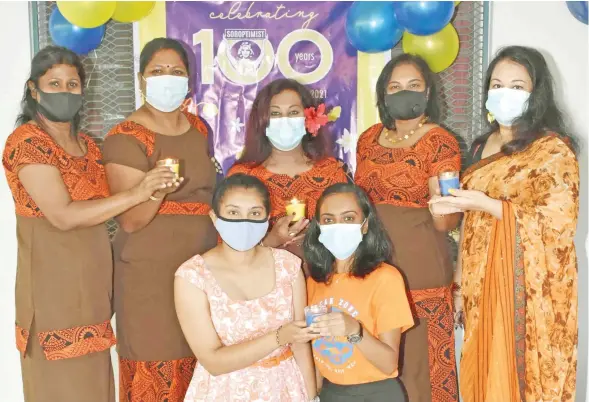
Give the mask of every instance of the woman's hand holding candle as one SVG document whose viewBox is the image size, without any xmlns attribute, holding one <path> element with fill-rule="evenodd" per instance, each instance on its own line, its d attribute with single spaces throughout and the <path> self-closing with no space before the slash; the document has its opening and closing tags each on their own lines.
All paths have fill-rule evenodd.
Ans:
<svg viewBox="0 0 589 402">
<path fill-rule="evenodd" d="M 175 178 L 173 182 L 168 184 L 167 188 L 159 190 L 152 195 L 156 200 L 160 200 L 164 198 L 168 194 L 176 191 L 184 180 L 184 178 L 180 176 L 180 160 L 173 158 L 167 158 L 156 161 L 156 166 L 165 166 L 170 168 L 175 175 Z"/>
<path fill-rule="evenodd" d="M 304 232 L 309 222 L 305 217 L 291 225 L 292 217 L 287 215 L 277 220 L 272 229 L 263 240 L 262 242 L 265 246 L 274 248 L 283 247 L 293 242 L 301 241 L 304 236 Z"/>
</svg>

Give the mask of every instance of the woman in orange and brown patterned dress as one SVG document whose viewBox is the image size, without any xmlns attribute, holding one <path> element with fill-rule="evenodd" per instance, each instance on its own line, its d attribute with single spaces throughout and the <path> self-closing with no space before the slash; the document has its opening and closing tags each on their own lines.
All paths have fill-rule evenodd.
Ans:
<svg viewBox="0 0 589 402">
<path fill-rule="evenodd" d="M 243 173 L 255 176 L 262 180 L 270 190 L 272 210 L 270 215 L 272 228 L 262 242 L 265 246 L 274 248 L 285 247 L 298 256 L 302 257 L 301 243 L 304 237 L 304 231 L 310 219 L 314 216 L 316 204 L 324 189 L 333 184 L 348 181 L 345 165 L 332 157 L 328 157 L 326 136 L 321 128 L 327 121 L 327 116 L 322 114 L 324 106 L 317 106 L 309 90 L 303 85 L 294 80 L 286 79 L 278 79 L 264 87 L 258 94 L 254 102 L 248 119 L 245 148 L 237 163 L 230 170 L 228 174 Z M 306 216 L 297 222 L 291 224 L 292 216 L 286 216 L 286 205 L 295 198 L 299 201 L 306 203 Z"/>
<path fill-rule="evenodd" d="M 460 171 L 461 160 L 458 142 L 452 135 L 435 123 L 438 117 L 437 96 L 433 74 L 425 62 L 417 56 L 405 54 L 392 60 L 385 66 L 378 80 L 376 88 L 379 112 L 382 123 L 374 125 L 361 135 L 357 149 L 357 169 L 355 175 L 356 184 L 363 188 L 375 204 L 395 248 L 395 262 L 405 276 L 417 325 L 405 333 L 402 344 L 401 377 L 411 402 L 458 401 L 455 361 L 452 300 L 451 290 L 453 270 L 446 233 L 458 226 L 459 214 L 432 215 L 428 208 L 428 201 L 439 192 L 438 173 L 445 171 Z"/>
<path fill-rule="evenodd" d="M 112 193 L 118 193 L 132 187 L 160 160 L 167 158 L 179 159 L 183 182 L 179 188 L 170 187 L 157 192 L 149 201 L 130 210 L 118 217 L 120 228 L 114 241 L 115 267 L 114 293 L 119 359 L 121 401 L 136 402 L 182 402 L 197 362 L 182 333 L 174 307 L 173 286 L 175 270 L 193 255 L 205 252 L 217 244 L 217 234 L 208 216 L 212 195 L 216 182 L 216 167 L 208 154 L 207 127 L 198 117 L 180 110 L 188 92 L 189 64 L 187 54 L 178 41 L 159 37 L 145 45 L 140 57 L 140 72 L 141 90 L 147 102 L 123 122 L 112 129 L 105 141 L 103 150 L 108 182 Z"/>
<path fill-rule="evenodd" d="M 575 400 L 577 353 L 577 309 L 578 305 L 577 259 L 574 244 L 579 204 L 579 169 L 571 139 L 566 134 L 562 115 L 555 102 L 552 77 L 544 58 L 538 50 L 517 46 L 503 48 L 490 64 L 485 84 L 486 104 L 491 122 L 489 133 L 476 140 L 473 146 L 475 163 L 466 171 L 462 180 L 464 190 L 454 191 L 452 197 L 437 198 L 435 205 L 465 210 L 459 268 L 454 279 L 461 284 L 463 303 L 456 303 L 459 311 L 464 305 L 465 331 L 460 374 L 461 396 L 465 402 L 499 401 L 504 402 L 571 402 Z"/>
<path fill-rule="evenodd" d="M 8 138 L 2 161 L 16 207 L 18 247 L 18 264 L 16 284 L 16 339 L 21 358 L 25 402 L 115 402 L 115 397 L 110 348 L 116 341 L 110 322 L 112 315 L 112 253 L 105 222 L 128 209 L 148 200 L 155 191 L 173 180 L 174 174 L 166 168 L 156 169 L 127 191 L 110 197 L 98 147 L 88 136 L 78 132 L 85 74 L 79 57 L 67 49 L 51 46 L 43 49 L 32 59 L 31 74 L 26 84 L 22 112 L 17 122 L 19 126 Z"/>
</svg>

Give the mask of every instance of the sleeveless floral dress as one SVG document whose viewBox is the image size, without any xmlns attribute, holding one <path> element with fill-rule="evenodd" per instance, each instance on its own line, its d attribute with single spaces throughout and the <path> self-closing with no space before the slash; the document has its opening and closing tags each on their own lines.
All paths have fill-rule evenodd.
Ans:
<svg viewBox="0 0 589 402">
<path fill-rule="evenodd" d="M 222 343 L 227 346 L 247 342 L 276 329 L 282 325 L 292 321 L 294 313 L 293 304 L 293 284 L 300 271 L 301 260 L 285 250 L 272 249 L 275 263 L 276 281 L 274 289 L 266 295 L 256 299 L 244 301 L 234 301 L 222 290 L 201 256 L 197 255 L 182 265 L 175 275 L 184 278 L 206 294 L 210 305 L 210 312 L 215 329 Z M 302 375 L 294 357 L 290 356 L 273 365 L 258 364 L 229 373 L 214 377 L 198 362 L 184 402 L 241 402 L 260 401 L 283 402 L 300 402 L 308 400 Z M 280 347 L 257 363 L 265 362 L 289 353 L 288 347 Z"/>
</svg>

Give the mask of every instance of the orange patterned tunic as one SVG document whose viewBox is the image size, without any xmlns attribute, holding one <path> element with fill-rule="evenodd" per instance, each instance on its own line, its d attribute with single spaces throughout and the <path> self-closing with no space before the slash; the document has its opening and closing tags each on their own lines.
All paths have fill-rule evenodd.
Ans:
<svg viewBox="0 0 589 402">
<path fill-rule="evenodd" d="M 349 182 L 344 163 L 332 158 L 327 158 L 315 163 L 311 169 L 293 177 L 283 174 L 270 173 L 263 165 L 236 164 L 229 171 L 228 176 L 238 173 L 242 173 L 254 176 L 263 181 L 269 189 L 271 200 L 271 212 L 270 216 L 273 222 L 286 215 L 286 205 L 294 198 L 306 203 L 306 210 L 307 218 L 312 219 L 315 214 L 317 201 L 325 189 L 333 184 Z"/>
<path fill-rule="evenodd" d="M 29 123 L 19 127 L 8 137 L 2 160 L 8 183 L 14 199 L 17 218 L 18 260 L 16 294 L 16 331 L 17 347 L 24 357 L 29 356 L 30 350 L 39 347 L 30 343 L 32 337 L 40 346 L 47 360 L 68 359 L 106 350 L 116 343 L 110 323 L 112 290 L 112 255 L 106 225 L 62 231 L 52 226 L 19 180 L 18 171 L 26 165 L 48 165 L 57 168 L 73 201 L 95 200 L 109 196 L 100 150 L 94 142 L 84 134 L 79 134 L 87 149 L 86 156 L 77 157 L 67 154 L 46 132 L 36 125 Z"/>
<path fill-rule="evenodd" d="M 355 175 L 355 182 L 367 192 L 374 204 L 386 204 L 409 207 L 426 207 L 430 196 L 428 186 L 429 177 L 435 176 L 444 171 L 459 171 L 461 164 L 460 148 L 456 139 L 449 133 L 441 127 L 433 128 L 427 133 L 415 144 L 408 148 L 388 148 L 379 144 L 379 136 L 383 128 L 383 124 L 376 124 L 361 135 L 357 148 L 357 167 Z"/>
<path fill-rule="evenodd" d="M 379 137 L 383 129 L 383 124 L 376 124 L 363 133 L 359 140 L 357 151 L 356 183 L 365 190 L 373 202 L 395 248 L 395 262 L 405 275 L 410 293 L 410 299 L 415 315 L 416 326 L 404 336 L 401 379 L 412 402 L 453 402 L 458 400 L 452 316 L 452 298 L 450 288 L 453 272 L 446 234 L 435 229 L 427 204 L 430 198 L 428 180 L 444 171 L 459 171 L 461 163 L 459 144 L 453 136 L 441 127 L 433 127 L 413 145 L 405 148 L 389 148 L 379 144 Z"/>
</svg>

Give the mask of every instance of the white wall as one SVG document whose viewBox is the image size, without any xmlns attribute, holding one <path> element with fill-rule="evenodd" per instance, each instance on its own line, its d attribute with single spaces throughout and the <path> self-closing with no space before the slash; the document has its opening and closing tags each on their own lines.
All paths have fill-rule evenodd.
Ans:
<svg viewBox="0 0 589 402">
<path fill-rule="evenodd" d="M 14 204 L 2 169 L 0 176 L 0 355 L 2 362 L 0 366 L 0 388 L 2 392 L 1 400 L 8 402 L 19 402 L 23 401 L 19 356 L 15 346 L 14 315 L 14 295 L 17 246 L 15 232 Z M 28 2 L 10 2 L 0 1 L 0 52 L 3 56 L 3 60 L 0 64 L 0 75 L 3 79 L 0 94 L 0 149 L 3 149 L 7 137 L 13 130 L 19 107 L 19 101 L 23 94 L 24 83 L 28 75 L 31 57 L 29 25 Z"/>
<path fill-rule="evenodd" d="M 582 142 L 583 147 L 579 157 L 581 176 L 580 214 L 576 242 L 579 261 L 579 354 L 577 384 L 577 402 L 586 401 L 588 377 L 588 332 L 589 310 L 588 306 L 589 282 L 586 243 L 588 228 L 588 206 L 587 189 L 588 185 L 589 111 L 588 83 L 589 65 L 589 32 L 588 27 L 575 19 L 568 10 L 564 1 L 529 1 L 524 2 L 508 1 L 495 1 L 491 3 L 489 51 L 491 56 L 500 48 L 507 45 L 523 45 L 537 48 L 546 57 L 556 82 L 557 96 L 561 106 L 567 114 L 571 130 Z"/>
</svg>

